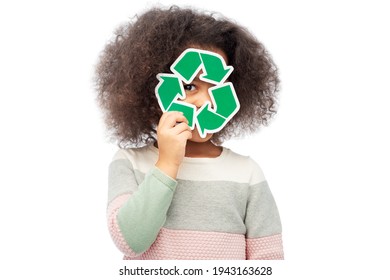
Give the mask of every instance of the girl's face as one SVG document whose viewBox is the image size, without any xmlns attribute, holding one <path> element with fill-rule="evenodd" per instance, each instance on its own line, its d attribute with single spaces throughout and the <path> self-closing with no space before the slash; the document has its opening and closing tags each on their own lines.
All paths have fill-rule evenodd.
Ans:
<svg viewBox="0 0 390 280">
<path fill-rule="evenodd" d="M 212 105 L 212 101 L 208 92 L 209 88 L 215 86 L 215 85 L 204 81 L 199 79 L 199 76 L 203 73 L 202 69 L 193 80 L 190 84 L 184 84 L 183 86 L 186 93 L 186 97 L 183 101 L 195 105 L 198 109 L 208 100 Z M 197 127 L 192 132 L 192 137 L 189 141 L 201 143 L 202 142 L 206 142 L 211 139 L 213 134 L 207 134 L 205 138 L 200 137 Z M 191 46 L 191 47 L 205 50 L 214 52 L 222 56 L 227 65 L 227 57 L 225 53 L 221 50 L 216 48 L 201 48 L 198 46 Z"/>
</svg>

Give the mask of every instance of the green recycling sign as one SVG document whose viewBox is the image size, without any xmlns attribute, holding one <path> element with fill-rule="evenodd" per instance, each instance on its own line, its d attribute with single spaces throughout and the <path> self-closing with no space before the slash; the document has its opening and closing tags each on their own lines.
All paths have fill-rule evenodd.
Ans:
<svg viewBox="0 0 390 280">
<path fill-rule="evenodd" d="M 169 73 L 161 73 L 157 75 L 159 82 L 155 89 L 156 96 L 159 104 L 163 112 L 172 111 L 178 111 L 182 112 L 189 122 L 191 129 L 197 128 L 200 136 L 204 139 L 208 133 L 214 133 L 220 131 L 234 115 L 238 112 L 240 105 L 234 88 L 232 82 L 225 82 L 233 70 L 233 66 L 227 66 L 222 56 L 213 52 L 190 48 L 184 51 L 175 61 L 170 68 L 173 74 Z M 203 72 L 199 77 L 200 80 L 213 84 L 208 90 L 212 105 L 209 100 L 198 109 L 195 105 L 183 101 L 186 97 L 186 93 L 182 84 L 190 84 L 197 75 L 201 69 Z"/>
</svg>

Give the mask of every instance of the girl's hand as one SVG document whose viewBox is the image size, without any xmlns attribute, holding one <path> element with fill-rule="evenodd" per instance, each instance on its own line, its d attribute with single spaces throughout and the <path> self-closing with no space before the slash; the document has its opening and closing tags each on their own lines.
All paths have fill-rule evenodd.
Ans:
<svg viewBox="0 0 390 280">
<path fill-rule="evenodd" d="M 155 166 L 172 178 L 176 180 L 177 173 L 180 166 L 185 155 L 186 141 L 192 137 L 192 133 L 190 128 L 188 125 L 188 121 L 181 112 L 170 112 L 165 112 L 161 117 L 157 129 L 157 137 L 159 153 L 158 161 Z"/>
</svg>

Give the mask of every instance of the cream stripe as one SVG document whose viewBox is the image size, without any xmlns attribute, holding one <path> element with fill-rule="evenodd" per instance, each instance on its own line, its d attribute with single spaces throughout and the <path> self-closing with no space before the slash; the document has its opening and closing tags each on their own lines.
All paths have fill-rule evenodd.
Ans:
<svg viewBox="0 0 390 280">
<path fill-rule="evenodd" d="M 251 158 L 234 153 L 230 149 L 224 148 L 220 157 L 216 158 L 185 158 L 180 168 L 177 178 L 182 180 L 203 181 L 228 181 L 240 183 L 246 183 L 253 185 L 265 181 L 264 175 L 261 169 Z M 127 158 L 132 164 L 134 169 L 139 171 L 145 174 L 154 166 L 158 158 L 158 149 L 153 146 L 144 147 L 135 149 L 119 150 L 113 160 Z"/>
</svg>

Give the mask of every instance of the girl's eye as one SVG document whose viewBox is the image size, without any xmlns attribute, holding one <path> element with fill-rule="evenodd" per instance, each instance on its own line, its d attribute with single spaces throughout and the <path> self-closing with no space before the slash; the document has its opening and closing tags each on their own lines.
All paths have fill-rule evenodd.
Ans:
<svg viewBox="0 0 390 280">
<path fill-rule="evenodd" d="M 195 85 L 191 84 L 185 84 L 184 86 L 183 84 L 184 90 L 189 91 L 194 91 L 196 89 Z"/>
</svg>

